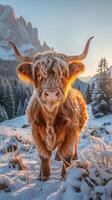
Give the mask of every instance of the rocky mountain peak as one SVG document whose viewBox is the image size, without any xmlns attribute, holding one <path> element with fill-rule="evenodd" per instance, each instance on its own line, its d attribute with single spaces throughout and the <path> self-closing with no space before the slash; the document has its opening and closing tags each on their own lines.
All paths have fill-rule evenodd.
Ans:
<svg viewBox="0 0 112 200">
<path fill-rule="evenodd" d="M 26 22 L 26 21 L 23 16 L 18 17 L 17 18 L 14 10 L 11 6 L 5 5 L 1 5 L 0 3 L 0 42 L 4 41 L 5 40 L 10 40 L 14 42 L 14 43 L 20 47 L 24 46 L 24 50 L 26 51 L 30 46 L 31 50 L 34 49 L 34 51 L 41 51 L 50 49 L 46 43 L 43 45 L 42 46 L 38 37 L 38 29 L 32 26 L 31 22 Z"/>
<path fill-rule="evenodd" d="M 7 22 L 12 23 L 14 23 L 16 21 L 16 17 L 15 12 L 11 6 L 7 6 L 6 4 L 6 6 L 2 5 L 0 5 L 0 20 L 4 22 L 5 23 L 9 23 Z"/>
<path fill-rule="evenodd" d="M 43 49 L 49 50 L 49 47 L 45 41 L 44 42 L 42 46 L 43 50 L 45 50 Z"/>
</svg>

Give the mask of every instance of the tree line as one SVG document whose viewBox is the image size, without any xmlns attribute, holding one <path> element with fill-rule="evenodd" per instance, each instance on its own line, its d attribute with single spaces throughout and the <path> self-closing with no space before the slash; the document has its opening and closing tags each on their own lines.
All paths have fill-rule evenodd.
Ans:
<svg viewBox="0 0 112 200">
<path fill-rule="evenodd" d="M 18 78 L 14 77 L 16 78 L 10 77 L 6 77 L 0 76 L 0 122 L 5 120 L 7 119 L 11 119 L 15 117 L 20 116 L 26 113 L 25 112 L 25 111 L 28 104 L 29 99 L 32 93 L 32 87 L 28 85 L 23 84 Z"/>
</svg>

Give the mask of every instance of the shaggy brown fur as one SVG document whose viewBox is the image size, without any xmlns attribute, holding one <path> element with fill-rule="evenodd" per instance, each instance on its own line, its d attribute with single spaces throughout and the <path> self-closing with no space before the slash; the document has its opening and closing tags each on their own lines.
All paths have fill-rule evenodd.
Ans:
<svg viewBox="0 0 112 200">
<path fill-rule="evenodd" d="M 58 147 L 58 154 L 61 159 L 67 159 L 67 163 L 69 155 L 71 158 L 74 156 L 78 157 L 77 156 L 77 146 L 79 141 L 80 133 L 80 132 L 84 126 L 87 119 L 87 114 L 86 105 L 84 100 L 81 94 L 78 90 L 70 88 L 67 98 L 64 103 L 60 108 L 55 120 L 54 125 L 54 127 L 56 135 L 56 143 L 54 148 L 55 150 L 55 147 Z M 46 130 L 45 132 L 46 123 L 42 114 L 42 112 L 41 107 L 36 95 L 35 90 L 29 104 L 29 105 L 27 109 L 27 114 L 29 118 L 29 121 L 32 125 L 32 132 L 34 140 L 40 156 L 45 160 L 45 162 L 50 160 L 51 155 L 51 151 L 48 150 L 46 146 Z M 66 175 L 65 174 L 64 165 L 62 171 L 62 176 Z M 47 171 L 49 171 L 49 168 L 47 164 Z M 45 172 L 46 174 L 46 169 Z M 48 175 L 49 177 L 49 172 Z"/>
<path fill-rule="evenodd" d="M 30 81 L 34 83 L 35 89 L 28 106 L 27 110 L 27 114 L 30 122 L 32 126 L 32 134 L 38 151 L 41 159 L 41 164 L 40 175 L 42 180 L 48 179 L 50 174 L 50 169 L 49 162 L 51 155 L 52 151 L 57 147 L 57 155 L 60 159 L 64 160 L 64 164 L 62 170 L 62 178 L 65 174 L 65 168 L 69 165 L 66 163 L 70 163 L 72 158 L 77 157 L 77 147 L 79 140 L 81 130 L 84 126 L 87 118 L 86 104 L 81 94 L 78 90 L 71 88 L 72 79 L 76 78 L 78 74 L 84 71 L 84 65 L 80 62 L 68 63 L 66 57 L 61 55 L 54 52 L 49 52 L 47 53 L 38 55 L 33 63 L 24 63 L 19 65 L 17 69 L 20 77 L 29 79 Z M 47 88 L 59 88 L 61 92 L 62 96 L 62 100 L 59 106 L 55 112 L 51 113 L 46 112 L 44 105 L 42 101 L 42 92 Z"/>
<path fill-rule="evenodd" d="M 77 148 L 80 136 L 80 132 L 84 126 L 87 119 L 87 115 L 86 104 L 81 94 L 78 90 L 72 88 L 71 86 L 72 82 L 76 79 L 79 74 L 84 71 L 85 67 L 81 61 L 85 58 L 88 52 L 89 44 L 93 36 L 87 42 L 84 50 L 82 54 L 78 56 L 68 56 L 54 52 L 54 51 L 42 53 L 38 54 L 31 58 L 23 57 L 19 52 L 17 48 L 13 42 L 9 42 L 13 47 L 17 57 L 21 63 L 18 67 L 17 70 L 19 77 L 23 80 L 28 81 L 33 84 L 35 89 L 28 106 L 27 111 L 28 118 L 30 123 L 32 127 L 32 134 L 41 160 L 40 175 L 40 180 L 47 180 L 50 175 L 50 158 L 53 150 L 57 147 L 57 159 L 63 160 L 62 177 L 64 177 L 66 173 L 66 167 L 68 167 L 71 162 L 71 159 L 77 158 Z"/>
</svg>

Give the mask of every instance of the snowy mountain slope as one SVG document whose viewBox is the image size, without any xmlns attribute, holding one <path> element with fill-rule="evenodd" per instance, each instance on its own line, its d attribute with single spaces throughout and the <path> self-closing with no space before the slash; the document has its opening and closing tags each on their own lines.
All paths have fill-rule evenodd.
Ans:
<svg viewBox="0 0 112 200">
<path fill-rule="evenodd" d="M 73 87 L 78 89 L 79 90 L 80 90 L 86 100 L 87 93 L 88 83 L 87 83 L 83 81 L 79 79 L 81 78 L 79 78 L 74 82 Z"/>
<path fill-rule="evenodd" d="M 35 148 L 32 140 L 30 127 L 23 128 L 27 123 L 26 117 L 24 116 L 10 120 L 5 121 L 0 124 L 0 184 L 5 182 L 7 186 L 6 190 L 11 192 L 6 192 L 0 189 L 0 200 L 7 199 L 12 200 L 16 199 L 17 200 L 61 200 L 75 200 L 73 199 L 82 200 L 99 199 L 103 200 L 106 199 L 111 200 L 112 177 L 110 173 L 112 161 L 111 144 L 112 146 L 112 115 L 111 115 L 98 119 L 99 121 L 95 120 L 92 116 L 90 106 L 89 109 L 89 120 L 87 126 L 85 130 L 81 135 L 81 140 L 79 146 L 79 161 L 72 163 L 72 167 L 68 171 L 66 180 L 62 182 L 60 175 L 61 167 L 62 163 L 54 160 L 55 151 L 53 154 L 51 161 L 51 176 L 49 181 L 43 182 L 38 181 L 37 179 L 39 172 L 40 160 Z M 27 170 L 19 170 L 17 166 L 14 168 L 10 161 L 16 156 L 19 156 L 27 167 Z M 16 144 L 18 148 L 13 153 L 12 151 L 8 153 L 10 144 L 14 147 Z M 108 155 L 108 166 L 106 160 L 102 156 L 104 154 Z M 6 153 L 2 153 L 4 148 L 7 149 Z"/>
<path fill-rule="evenodd" d="M 90 76 L 81 76 L 80 79 L 81 80 L 87 83 L 89 82 L 92 77 Z"/>
<path fill-rule="evenodd" d="M 50 49 L 46 43 L 45 41 L 42 45 L 38 37 L 38 29 L 31 26 L 33 25 L 29 22 L 27 23 L 23 17 L 22 16 L 18 17 L 16 15 L 14 10 L 11 6 L 5 5 L 1 5 L 0 3 L 0 58 L 6 60 L 6 59 L 10 60 L 15 59 L 14 54 L 14 53 L 11 48 L 9 48 L 7 44 L 4 41 L 10 40 L 14 42 L 16 42 L 15 43 L 21 51 L 27 54 L 31 54 L 37 51 L 43 51 L 48 50 Z"/>
</svg>

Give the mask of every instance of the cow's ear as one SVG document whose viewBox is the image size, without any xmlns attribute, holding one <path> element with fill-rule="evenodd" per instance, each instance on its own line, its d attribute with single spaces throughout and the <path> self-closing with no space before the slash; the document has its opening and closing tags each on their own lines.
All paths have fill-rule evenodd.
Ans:
<svg viewBox="0 0 112 200">
<path fill-rule="evenodd" d="M 70 63 L 69 66 L 69 79 L 74 78 L 74 79 L 77 78 L 78 75 L 80 75 L 80 73 L 84 72 L 85 68 L 84 64 L 80 62 L 72 62 L 74 63 Z"/>
<path fill-rule="evenodd" d="M 25 62 L 23 63 L 19 65 L 18 64 L 17 71 L 18 75 L 20 79 L 26 82 L 33 82 L 32 68 L 32 64 L 29 62 Z"/>
</svg>

